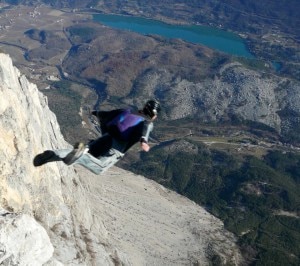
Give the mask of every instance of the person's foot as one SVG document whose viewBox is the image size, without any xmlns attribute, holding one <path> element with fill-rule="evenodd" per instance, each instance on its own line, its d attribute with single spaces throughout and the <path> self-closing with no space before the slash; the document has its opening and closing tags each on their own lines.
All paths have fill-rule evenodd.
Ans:
<svg viewBox="0 0 300 266">
<path fill-rule="evenodd" d="M 44 164 L 52 161 L 56 161 L 55 158 L 57 157 L 55 153 L 54 152 L 50 150 L 47 150 L 42 153 L 37 155 L 33 160 L 33 164 L 35 167 L 40 166 Z"/>
<path fill-rule="evenodd" d="M 77 143 L 74 145 L 74 149 L 64 158 L 63 157 L 63 162 L 68 165 L 69 165 L 73 164 L 76 160 L 82 156 L 87 149 L 84 143 Z"/>
</svg>

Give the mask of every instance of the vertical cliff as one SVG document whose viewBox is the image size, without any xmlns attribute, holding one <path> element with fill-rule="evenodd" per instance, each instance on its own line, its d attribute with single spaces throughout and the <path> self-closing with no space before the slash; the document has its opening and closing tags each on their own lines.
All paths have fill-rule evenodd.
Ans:
<svg viewBox="0 0 300 266">
<path fill-rule="evenodd" d="M 98 245 L 96 255 L 90 253 L 88 244 L 93 242 L 87 233 L 93 222 L 85 194 L 75 173 L 73 168 L 69 168 L 57 163 L 50 164 L 45 167 L 36 168 L 31 164 L 34 155 L 47 149 L 70 146 L 64 140 L 55 116 L 49 109 L 47 103 L 47 98 L 40 93 L 34 84 L 30 83 L 12 64 L 10 57 L 4 54 L 0 54 L 0 197 L 1 201 L 0 230 L 0 261 L 15 263 L 21 265 L 40 265 L 47 262 L 59 261 L 64 264 L 81 265 L 94 261 L 105 264 L 113 264 L 102 245 Z M 99 220 L 98 225 L 100 229 L 99 235 L 105 237 L 106 233 Z M 106 242 L 98 238 L 96 242 Z"/>
<path fill-rule="evenodd" d="M 210 260 L 218 258 L 219 262 L 239 265 L 242 260 L 235 237 L 224 229 L 222 222 L 211 215 L 198 205 L 179 195 L 166 189 L 152 181 L 114 167 L 104 175 L 96 176 L 79 166 L 75 168 L 66 166 L 62 163 L 52 163 L 36 168 L 31 164 L 34 155 L 48 149 L 60 148 L 70 146 L 64 140 L 55 116 L 48 108 L 47 98 L 14 67 L 9 56 L 0 53 L 0 232 L 0 264 L 7 265 L 189 265 L 193 264 L 208 265 Z"/>
</svg>

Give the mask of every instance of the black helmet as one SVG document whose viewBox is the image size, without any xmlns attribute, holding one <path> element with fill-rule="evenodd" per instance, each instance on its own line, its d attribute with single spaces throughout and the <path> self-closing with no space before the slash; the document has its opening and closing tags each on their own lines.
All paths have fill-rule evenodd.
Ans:
<svg viewBox="0 0 300 266">
<path fill-rule="evenodd" d="M 148 100 L 144 106 L 143 111 L 143 113 L 151 118 L 152 118 L 159 113 L 160 109 L 160 103 L 158 101 L 154 99 L 155 100 Z"/>
</svg>

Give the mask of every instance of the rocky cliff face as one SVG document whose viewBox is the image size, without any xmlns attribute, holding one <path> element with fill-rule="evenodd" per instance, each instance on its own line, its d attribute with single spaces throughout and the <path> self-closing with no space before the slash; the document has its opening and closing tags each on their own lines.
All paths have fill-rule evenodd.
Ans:
<svg viewBox="0 0 300 266">
<path fill-rule="evenodd" d="M 2 262 L 23 265 L 41 265 L 46 262 L 50 262 L 56 265 L 62 264 L 82 265 L 94 260 L 108 264 L 113 262 L 100 244 L 97 255 L 89 254 L 88 244 L 89 238 L 88 232 L 93 222 L 89 206 L 86 199 L 85 192 L 81 187 L 79 179 L 73 169 L 57 164 L 50 164 L 46 167 L 34 168 L 32 162 L 34 155 L 47 149 L 68 146 L 61 134 L 55 115 L 49 110 L 46 98 L 38 90 L 35 85 L 28 82 L 26 78 L 13 66 L 10 58 L 6 55 L 0 53 L 0 160 L 0 193 L 2 213 L 1 220 L 1 231 L 0 244 L 2 253 Z M 99 235 L 104 237 L 107 233 L 102 227 Z"/>
<path fill-rule="evenodd" d="M 55 116 L 48 108 L 47 98 L 14 67 L 9 56 L 0 53 L 0 208 L 0 263 L 4 265 L 190 265 L 196 262 L 206 266 L 211 259 L 218 259 L 224 263 L 240 264 L 242 259 L 233 235 L 225 231 L 220 221 L 192 202 L 144 178 L 114 167 L 104 176 L 96 176 L 82 168 L 67 167 L 61 163 L 51 163 L 38 168 L 33 168 L 32 161 L 34 155 L 45 150 L 70 146 L 64 140 Z"/>
</svg>

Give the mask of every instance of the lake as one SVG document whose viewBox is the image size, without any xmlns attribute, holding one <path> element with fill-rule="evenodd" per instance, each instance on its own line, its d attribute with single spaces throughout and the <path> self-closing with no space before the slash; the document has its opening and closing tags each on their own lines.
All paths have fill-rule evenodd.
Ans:
<svg viewBox="0 0 300 266">
<path fill-rule="evenodd" d="M 97 14 L 93 16 L 94 21 L 102 23 L 104 25 L 114 28 L 136 32 L 144 35 L 151 34 L 156 34 L 168 38 L 177 38 L 192 43 L 201 44 L 228 54 L 249 58 L 254 58 L 247 48 L 243 39 L 239 35 L 221 30 L 216 28 L 206 26 L 194 25 L 172 25 L 154 20 L 128 16 L 100 14 Z"/>
</svg>

